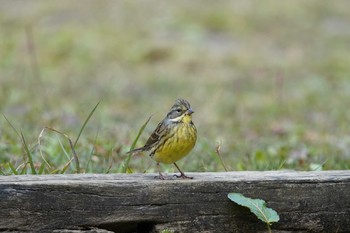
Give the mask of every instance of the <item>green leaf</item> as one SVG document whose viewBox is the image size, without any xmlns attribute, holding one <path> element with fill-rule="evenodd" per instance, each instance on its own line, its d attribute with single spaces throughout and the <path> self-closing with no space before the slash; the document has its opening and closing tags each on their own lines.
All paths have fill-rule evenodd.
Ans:
<svg viewBox="0 0 350 233">
<path fill-rule="evenodd" d="M 162 233 L 174 233 L 175 231 L 171 229 L 165 229 L 160 232 Z"/>
<path fill-rule="evenodd" d="M 310 166 L 310 170 L 313 171 L 322 171 L 325 164 L 327 163 L 328 159 L 326 160 L 321 164 L 316 163 L 312 163 L 308 166 Z"/>
<path fill-rule="evenodd" d="M 258 199 L 253 199 L 246 197 L 243 195 L 239 193 L 228 193 L 228 198 L 232 201 L 242 206 L 249 208 L 251 212 L 255 214 L 260 220 L 268 224 L 269 226 L 273 222 L 278 222 L 279 220 L 279 216 L 275 210 L 266 207 L 266 203 L 264 200 Z"/>
<path fill-rule="evenodd" d="M 322 171 L 323 165 L 324 164 L 311 163 L 309 166 L 311 171 Z"/>
</svg>

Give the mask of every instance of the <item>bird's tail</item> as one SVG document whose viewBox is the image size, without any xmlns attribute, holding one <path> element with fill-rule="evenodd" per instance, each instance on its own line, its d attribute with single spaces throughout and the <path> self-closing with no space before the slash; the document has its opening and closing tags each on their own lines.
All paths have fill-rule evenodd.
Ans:
<svg viewBox="0 0 350 233">
<path fill-rule="evenodd" d="M 145 150 L 145 148 L 143 147 L 139 148 L 137 148 L 129 151 L 125 153 L 129 154 L 132 153 L 141 152 Z"/>
</svg>

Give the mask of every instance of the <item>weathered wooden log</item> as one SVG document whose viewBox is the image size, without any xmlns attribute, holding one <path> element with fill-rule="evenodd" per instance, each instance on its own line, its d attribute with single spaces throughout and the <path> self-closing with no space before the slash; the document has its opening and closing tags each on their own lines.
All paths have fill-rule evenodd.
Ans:
<svg viewBox="0 0 350 233">
<path fill-rule="evenodd" d="M 158 180 L 154 179 L 155 174 L 126 174 L 104 175 L 83 174 L 79 175 L 5 176 L 0 176 L 0 232 L 23 232 L 27 231 L 48 232 L 161 232 L 165 229 L 169 229 L 175 232 L 266 232 L 266 225 L 258 220 L 249 210 L 232 202 L 226 197 L 229 192 L 237 192 L 249 197 L 262 199 L 266 201 L 268 206 L 276 210 L 280 216 L 280 221 L 272 225 L 273 232 L 350 232 L 350 171 L 296 172 L 271 171 L 267 172 L 192 173 L 187 173 L 195 178 L 191 180 Z"/>
</svg>

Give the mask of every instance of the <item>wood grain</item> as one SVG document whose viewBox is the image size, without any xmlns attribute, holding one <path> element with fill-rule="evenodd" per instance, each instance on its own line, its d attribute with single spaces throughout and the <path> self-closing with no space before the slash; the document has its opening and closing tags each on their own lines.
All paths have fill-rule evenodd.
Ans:
<svg viewBox="0 0 350 233">
<path fill-rule="evenodd" d="M 280 216 L 280 221 L 272 225 L 273 232 L 350 232 L 350 171 L 294 172 L 271 171 L 265 172 L 192 173 L 187 174 L 195 178 L 191 180 L 172 179 L 168 180 L 158 180 L 154 179 L 155 174 L 126 174 L 104 175 L 97 174 L 24 176 L 0 176 L 0 232 L 129 232 L 160 232 L 165 229 L 171 229 L 177 232 L 266 232 L 266 226 L 246 209 L 233 203 L 226 197 L 229 192 L 238 192 L 252 198 L 264 199 L 268 206 L 276 210 Z"/>
</svg>

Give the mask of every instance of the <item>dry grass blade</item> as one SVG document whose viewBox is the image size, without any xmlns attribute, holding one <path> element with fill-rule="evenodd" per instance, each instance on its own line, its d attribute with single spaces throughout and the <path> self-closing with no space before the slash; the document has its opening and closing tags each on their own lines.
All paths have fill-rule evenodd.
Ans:
<svg viewBox="0 0 350 233">
<path fill-rule="evenodd" d="M 110 159 L 108 167 L 105 173 L 108 174 L 109 174 L 110 171 L 113 165 L 113 161 L 114 160 Z"/>
<path fill-rule="evenodd" d="M 42 152 L 41 147 L 41 139 L 43 136 L 43 134 L 45 130 L 46 128 L 47 130 L 46 126 L 45 129 L 44 127 L 39 135 L 38 140 L 38 145 L 39 153 L 43 160 L 47 165 L 50 169 L 51 167 L 51 166 L 45 158 Z"/>
<path fill-rule="evenodd" d="M 62 174 L 66 173 L 65 172 L 68 168 L 73 159 L 72 157 L 65 165 L 61 171 L 60 173 Z"/>
<path fill-rule="evenodd" d="M 18 166 L 19 169 L 22 165 L 22 171 L 21 169 L 20 175 L 22 175 L 26 174 L 27 168 L 27 164 L 29 163 L 25 163 Z"/>
<path fill-rule="evenodd" d="M 108 164 L 107 162 L 108 166 L 105 172 L 104 173 L 108 174 L 110 171 L 113 165 L 113 150 L 112 148 L 111 153 L 108 154 Z"/>
</svg>

